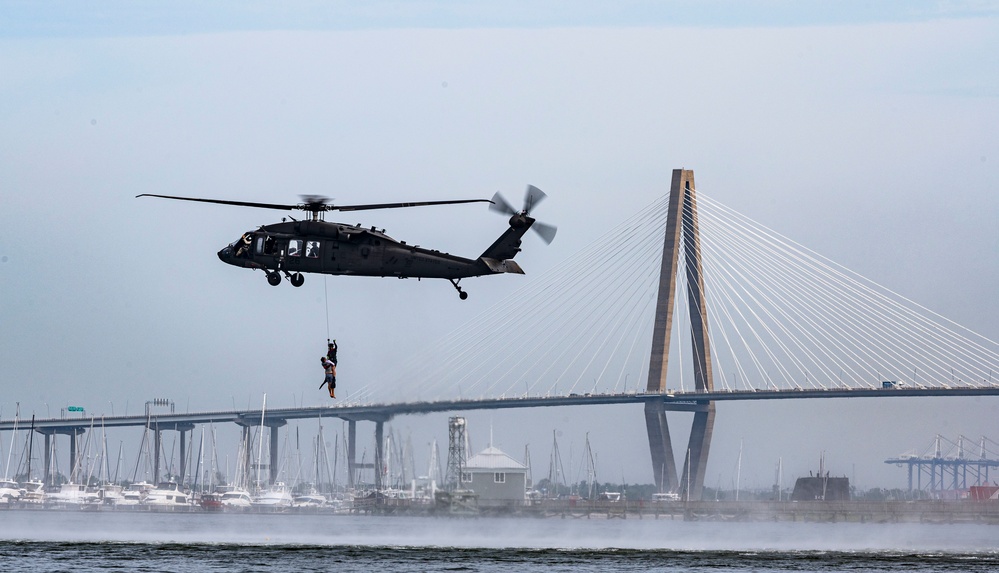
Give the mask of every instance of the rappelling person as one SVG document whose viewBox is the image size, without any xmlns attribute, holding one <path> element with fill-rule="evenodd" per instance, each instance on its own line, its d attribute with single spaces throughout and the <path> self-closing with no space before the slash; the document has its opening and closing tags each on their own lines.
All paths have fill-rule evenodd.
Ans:
<svg viewBox="0 0 999 573">
<path fill-rule="evenodd" d="M 335 338 L 332 340 L 328 339 L 328 350 L 326 355 L 329 360 L 333 362 L 334 366 L 338 365 L 337 364 L 337 346 Z"/>
<path fill-rule="evenodd" d="M 335 393 L 336 379 L 335 375 L 336 371 L 336 364 L 326 356 L 322 356 L 321 359 L 325 372 L 325 377 L 323 382 L 320 387 L 327 386 L 331 398 L 335 398 Z"/>
</svg>

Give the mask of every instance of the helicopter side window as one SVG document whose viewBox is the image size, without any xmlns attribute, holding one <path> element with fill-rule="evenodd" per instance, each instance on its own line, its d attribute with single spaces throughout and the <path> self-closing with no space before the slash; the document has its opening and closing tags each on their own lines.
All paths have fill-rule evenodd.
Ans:
<svg viewBox="0 0 999 573">
<path fill-rule="evenodd" d="M 274 237 L 268 236 L 264 238 L 264 254 L 274 254 L 276 251 L 276 241 Z"/>
<path fill-rule="evenodd" d="M 289 241 L 288 250 L 288 255 L 290 256 L 297 257 L 301 256 L 301 251 L 303 240 L 293 239 Z"/>
<path fill-rule="evenodd" d="M 255 254 L 260 255 L 264 254 L 264 237 L 257 237 L 255 245 Z"/>
<path fill-rule="evenodd" d="M 320 241 L 307 241 L 306 246 L 306 256 L 309 258 L 319 258 L 319 251 Z"/>
</svg>

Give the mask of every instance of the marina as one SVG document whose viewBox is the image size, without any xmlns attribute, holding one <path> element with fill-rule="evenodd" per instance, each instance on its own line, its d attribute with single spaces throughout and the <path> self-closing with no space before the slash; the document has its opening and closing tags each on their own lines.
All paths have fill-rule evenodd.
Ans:
<svg viewBox="0 0 999 573">
<path fill-rule="evenodd" d="M 105 488 L 94 490 L 75 484 L 64 485 L 41 501 L 27 496 L 9 497 L 0 506 L 0 510 L 15 522 L 23 513 L 42 512 L 233 514 L 237 515 L 286 514 L 341 516 L 345 515 L 483 518 L 495 517 L 540 518 L 567 520 L 613 519 L 724 522 L 868 523 L 978 524 L 999 526 L 999 500 L 836 501 L 729 501 L 631 500 L 602 496 L 592 500 L 569 495 L 558 499 L 529 499 L 521 501 L 481 502 L 473 495 L 466 499 L 467 503 L 457 504 L 442 490 L 434 497 L 412 497 L 406 492 L 347 492 L 329 497 L 316 492 L 295 495 L 285 486 L 264 490 L 254 497 L 242 489 L 224 487 L 213 493 L 191 493 L 172 483 L 165 483 L 146 491 L 136 503 L 132 487 L 122 496 L 109 496 Z"/>
</svg>

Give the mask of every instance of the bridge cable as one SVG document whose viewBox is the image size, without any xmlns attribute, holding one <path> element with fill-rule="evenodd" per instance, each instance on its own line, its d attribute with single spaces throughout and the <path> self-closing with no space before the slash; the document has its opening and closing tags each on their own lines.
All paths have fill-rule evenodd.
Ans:
<svg viewBox="0 0 999 573">
<path fill-rule="evenodd" d="M 999 344 L 945 319 L 965 334 L 925 315 L 940 316 L 845 268 L 700 193 L 697 227 L 700 239 L 708 338 L 718 388 L 733 390 L 771 390 L 879 387 L 882 379 L 911 379 L 913 385 L 944 386 L 952 368 L 956 385 L 992 386 L 991 373 L 999 368 Z M 546 395 L 585 392 L 644 391 L 661 265 L 667 198 L 662 197 L 559 264 L 433 344 L 433 362 L 423 351 L 404 363 L 395 376 L 406 384 L 395 384 L 422 399 Z M 701 313 L 697 300 L 691 309 L 686 255 L 678 257 L 670 357 L 667 375 L 668 389 L 688 390 L 686 378 L 693 371 L 689 313 Z M 369 383 L 354 395 L 359 400 L 376 396 L 381 388 Z M 683 220 L 681 230 L 687 238 L 694 231 L 690 221 Z"/>
</svg>

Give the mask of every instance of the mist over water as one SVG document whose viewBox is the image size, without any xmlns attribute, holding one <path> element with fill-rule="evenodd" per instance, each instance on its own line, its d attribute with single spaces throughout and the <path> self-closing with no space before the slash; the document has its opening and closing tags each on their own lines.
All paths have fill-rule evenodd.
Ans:
<svg viewBox="0 0 999 573">
<path fill-rule="evenodd" d="M 421 547 L 555 549 L 609 549 L 695 551 L 727 551 L 982 552 L 999 554 L 998 530 L 982 525 L 815 523 L 684 522 L 660 519 L 560 519 L 494 518 L 454 519 L 425 517 L 235 514 L 110 513 L 13 511 L 1 513 L 0 540 L 90 543 L 209 544 L 386 547 Z"/>
<path fill-rule="evenodd" d="M 429 571 L 459 570 L 482 571 L 587 571 L 626 570 L 693 571 L 707 568 L 724 571 L 879 571 L 900 568 L 923 571 L 986 571 L 999 569 L 999 552 L 995 528 L 978 525 L 762 523 L 689 522 L 647 519 L 447 519 L 408 517 L 194 514 L 99 513 L 8 511 L 0 515 L 0 570 L 86 571 L 118 567 L 162 571 L 239 570 L 295 571 Z"/>
</svg>

